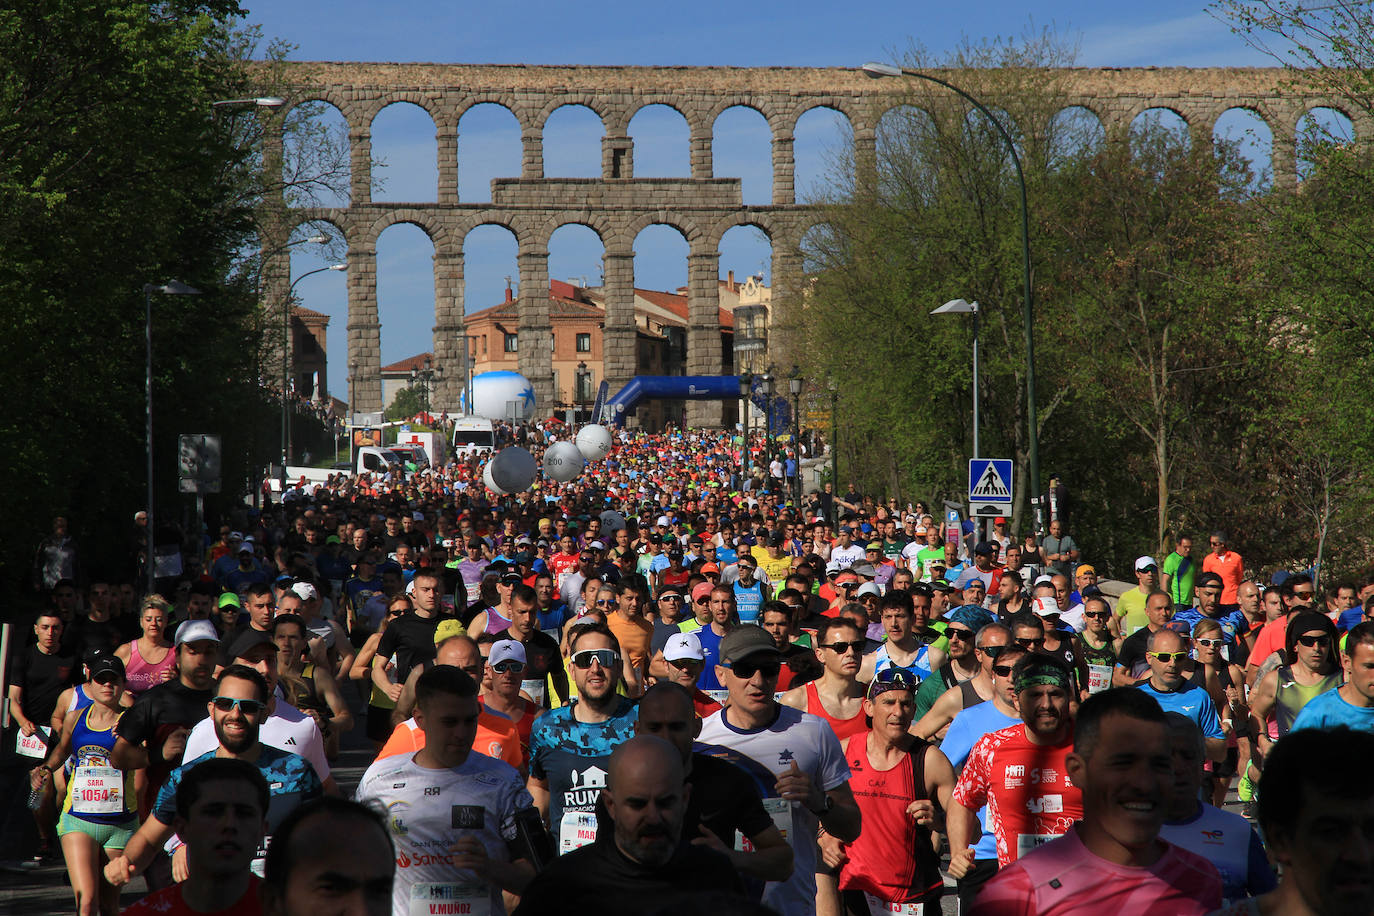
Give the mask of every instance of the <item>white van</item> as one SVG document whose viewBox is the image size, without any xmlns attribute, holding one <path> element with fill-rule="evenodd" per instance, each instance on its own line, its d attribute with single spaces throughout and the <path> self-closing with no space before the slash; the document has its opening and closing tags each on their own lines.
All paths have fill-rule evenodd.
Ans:
<svg viewBox="0 0 1374 916">
<path fill-rule="evenodd" d="M 491 420 L 473 416 L 465 416 L 455 419 L 452 442 L 455 456 L 461 458 L 487 454 L 495 451 L 495 431 Z"/>
</svg>

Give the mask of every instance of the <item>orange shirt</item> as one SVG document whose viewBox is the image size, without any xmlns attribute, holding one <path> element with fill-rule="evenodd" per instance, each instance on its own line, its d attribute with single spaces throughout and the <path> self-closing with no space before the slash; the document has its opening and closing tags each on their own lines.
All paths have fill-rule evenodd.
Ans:
<svg viewBox="0 0 1374 916">
<path fill-rule="evenodd" d="M 1237 589 L 1243 578 L 1244 571 L 1243 560 L 1238 553 L 1229 550 L 1219 556 L 1214 552 L 1207 554 L 1202 563 L 1203 572 L 1214 572 L 1222 578 L 1223 588 L 1219 601 L 1223 604 L 1238 604 Z"/>
<path fill-rule="evenodd" d="M 522 768 L 522 757 L 519 737 L 516 725 L 509 720 L 491 713 L 483 709 L 480 715 L 473 750 L 491 757 L 502 760 L 518 770 Z M 377 759 L 402 754 L 414 753 L 425 746 L 425 735 L 413 717 L 396 727 L 378 754 Z"/>
<path fill-rule="evenodd" d="M 650 645 L 654 630 L 653 624 L 641 616 L 627 620 L 617 611 L 607 615 L 606 622 L 619 644 L 622 652 L 629 658 L 632 666 L 641 671 L 647 671 Z"/>
</svg>

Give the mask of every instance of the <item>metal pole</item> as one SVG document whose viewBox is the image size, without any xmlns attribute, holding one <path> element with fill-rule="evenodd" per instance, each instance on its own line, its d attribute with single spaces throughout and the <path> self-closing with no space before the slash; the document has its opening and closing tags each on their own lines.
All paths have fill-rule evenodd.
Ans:
<svg viewBox="0 0 1374 916">
<path fill-rule="evenodd" d="M 1023 262 L 1023 333 L 1026 350 L 1027 365 L 1026 386 L 1029 435 L 1030 495 L 1036 532 L 1043 530 L 1043 509 L 1040 499 L 1040 474 L 1036 396 L 1033 314 L 1033 299 L 1027 189 L 1021 162 L 1014 142 L 998 118 L 993 115 L 982 102 L 962 89 L 937 77 L 905 68 L 892 68 L 870 69 L 866 67 L 869 72 L 887 76 L 894 71 L 939 85 L 956 93 L 989 119 L 1005 143 L 1014 164 L 1019 187 L 1021 211 L 1021 235 Z"/>
<path fill-rule="evenodd" d="M 794 495 L 795 503 L 794 508 L 798 511 L 800 510 L 802 493 L 801 476 L 799 411 L 799 394 L 793 394 L 794 403 L 793 418 L 793 447 L 795 467 L 794 480 Z"/>
<path fill-rule="evenodd" d="M 286 493 L 289 433 L 288 404 L 289 368 L 289 324 L 291 292 L 296 284 L 292 283 L 283 306 L 281 346 L 282 350 L 281 399 L 281 431 L 280 482 L 282 496 Z"/>
<path fill-rule="evenodd" d="M 741 397 L 741 422 L 742 436 L 741 459 L 742 470 L 740 486 L 741 491 L 745 491 L 745 485 L 749 478 L 749 395 L 744 393 Z"/>
<path fill-rule="evenodd" d="M 973 425 L 973 458 L 981 457 L 979 438 L 979 319 L 978 312 L 976 309 L 973 314 L 973 389 L 972 405 Z"/>
<path fill-rule="evenodd" d="M 153 390 L 152 355 L 151 288 L 145 285 L 145 415 L 147 497 L 145 538 L 146 594 L 151 595 L 155 593 L 155 564 L 153 535 L 154 527 L 154 469 L 153 446 Z"/>
<path fill-rule="evenodd" d="M 838 388 L 831 391 L 832 404 L 831 421 L 831 440 L 830 444 L 832 459 L 833 490 L 836 497 L 841 495 L 839 479 L 839 454 L 837 434 L 838 426 L 837 421 L 838 399 Z"/>
</svg>

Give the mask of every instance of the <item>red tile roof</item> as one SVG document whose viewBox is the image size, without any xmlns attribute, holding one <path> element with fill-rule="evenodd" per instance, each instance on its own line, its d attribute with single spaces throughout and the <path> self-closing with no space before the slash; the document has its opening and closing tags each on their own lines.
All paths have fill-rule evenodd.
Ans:
<svg viewBox="0 0 1374 916">
<path fill-rule="evenodd" d="M 425 352 L 407 358 L 387 366 L 381 367 L 380 372 L 385 373 L 397 373 L 401 372 L 408 373 L 413 369 L 417 370 L 423 369 L 425 360 L 429 359 L 433 364 L 433 353 Z"/>
</svg>

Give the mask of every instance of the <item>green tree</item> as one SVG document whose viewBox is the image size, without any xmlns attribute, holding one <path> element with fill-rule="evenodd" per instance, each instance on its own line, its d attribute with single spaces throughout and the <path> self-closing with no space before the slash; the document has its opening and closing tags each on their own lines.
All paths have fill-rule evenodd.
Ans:
<svg viewBox="0 0 1374 916">
<path fill-rule="evenodd" d="M 422 412 L 422 403 L 420 391 L 413 387 L 407 387 L 397 392 L 392 402 L 385 410 L 384 417 L 387 421 L 408 419 Z"/>
</svg>

